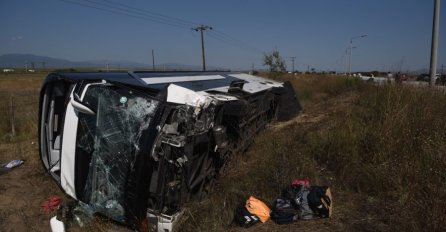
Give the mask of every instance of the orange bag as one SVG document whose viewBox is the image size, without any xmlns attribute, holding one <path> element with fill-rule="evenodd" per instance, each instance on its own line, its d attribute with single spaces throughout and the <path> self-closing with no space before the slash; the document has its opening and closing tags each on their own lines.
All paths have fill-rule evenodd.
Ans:
<svg viewBox="0 0 446 232">
<path fill-rule="evenodd" d="M 250 196 L 250 197 L 246 202 L 245 208 L 252 214 L 256 215 L 259 218 L 262 223 L 265 223 L 270 217 L 270 210 L 268 206 L 264 203 L 256 198 L 252 196 Z"/>
</svg>

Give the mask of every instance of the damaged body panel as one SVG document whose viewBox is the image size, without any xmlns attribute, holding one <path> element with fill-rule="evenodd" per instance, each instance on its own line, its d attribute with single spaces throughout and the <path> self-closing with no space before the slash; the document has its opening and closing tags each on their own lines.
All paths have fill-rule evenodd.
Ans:
<svg viewBox="0 0 446 232">
<path fill-rule="evenodd" d="M 166 223 L 176 217 L 183 204 L 191 200 L 200 199 L 209 189 L 213 181 L 232 155 L 244 152 L 252 142 L 255 135 L 274 119 L 281 121 L 289 119 L 297 114 L 301 109 L 290 84 L 273 81 L 241 73 L 215 72 L 131 72 L 127 73 L 53 73 L 48 76 L 41 90 L 39 117 L 39 141 L 41 158 L 44 167 L 63 190 L 73 198 L 87 205 L 92 212 L 101 214 L 134 228 L 138 228 L 141 223 L 148 220 L 151 226 L 155 226 L 152 219 L 158 217 L 158 224 Z"/>
</svg>

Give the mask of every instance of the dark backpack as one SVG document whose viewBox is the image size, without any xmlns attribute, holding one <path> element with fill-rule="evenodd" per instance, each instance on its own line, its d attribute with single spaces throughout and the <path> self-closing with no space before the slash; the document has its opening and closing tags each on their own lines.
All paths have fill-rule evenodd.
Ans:
<svg viewBox="0 0 446 232">
<path fill-rule="evenodd" d="M 308 188 L 303 185 L 290 185 L 292 186 L 288 186 L 283 192 L 282 195 L 284 198 L 289 199 L 292 203 L 294 207 L 294 208 L 298 210 L 298 218 L 301 219 L 306 220 L 313 219 L 313 212 L 309 205 L 308 197 L 309 193 L 309 188 Z"/>
<path fill-rule="evenodd" d="M 283 198 L 290 200 L 294 207 L 297 208 L 300 206 L 302 199 L 302 194 L 305 189 L 306 188 L 302 185 L 290 185 L 282 191 L 282 194 Z"/>
<path fill-rule="evenodd" d="M 315 212 L 315 214 L 322 218 L 327 218 L 331 216 L 332 210 L 332 198 L 330 188 L 326 186 L 312 186 L 308 195 L 308 200 L 310 208 Z"/>
<path fill-rule="evenodd" d="M 290 224 L 297 220 L 298 216 L 298 212 L 289 199 L 288 199 L 279 198 L 275 200 L 272 211 L 271 215 L 271 219 L 278 224 Z"/>
<path fill-rule="evenodd" d="M 304 187 L 302 192 L 301 201 L 299 207 L 299 219 L 305 220 L 309 220 L 314 218 L 314 213 L 309 204 L 308 197 L 310 191 L 309 189 Z"/>
<path fill-rule="evenodd" d="M 237 225 L 247 228 L 252 226 L 260 221 L 258 217 L 250 213 L 246 208 L 244 204 L 240 204 L 236 209 L 234 217 L 234 220 Z"/>
</svg>

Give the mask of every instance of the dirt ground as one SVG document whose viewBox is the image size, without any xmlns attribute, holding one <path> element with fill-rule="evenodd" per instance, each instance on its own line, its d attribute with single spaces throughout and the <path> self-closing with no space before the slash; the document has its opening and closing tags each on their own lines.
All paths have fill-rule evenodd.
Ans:
<svg viewBox="0 0 446 232">
<path fill-rule="evenodd" d="M 61 192 L 55 184 L 44 171 L 38 159 L 37 145 L 35 141 L 28 141 L 16 144 L 16 146 L 24 146 L 27 154 L 26 157 L 29 157 L 22 166 L 16 168 L 7 173 L 0 176 L 0 225 L 1 231 L 49 231 L 49 219 L 51 215 L 46 215 L 40 210 L 40 206 L 43 201 L 51 196 L 57 195 L 62 196 Z M 4 144 L 0 145 L 3 149 Z M 0 150 L 3 154 L 4 149 Z M 23 157 L 15 157 L 19 159 Z"/>
</svg>

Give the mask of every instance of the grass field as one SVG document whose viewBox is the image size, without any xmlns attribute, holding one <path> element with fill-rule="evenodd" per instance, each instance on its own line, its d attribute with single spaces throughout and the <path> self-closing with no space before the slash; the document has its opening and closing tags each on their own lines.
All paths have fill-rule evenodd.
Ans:
<svg viewBox="0 0 446 232">
<path fill-rule="evenodd" d="M 303 76 L 297 77 L 283 76 L 280 80 L 290 80 L 296 88 L 305 110 L 298 118 L 282 125 L 276 125 L 260 134 L 247 154 L 235 160 L 227 173 L 221 177 L 216 191 L 205 201 L 193 204 L 188 208 L 190 215 L 180 229 L 186 231 L 216 231 L 239 230 L 231 224 L 235 207 L 252 194 L 271 204 L 281 191 L 294 178 L 309 178 L 314 185 L 331 185 L 334 201 L 334 214 L 332 219 L 307 222 L 298 222 L 289 226 L 278 226 L 271 222 L 256 226 L 249 231 L 369 231 L 443 231 L 446 225 L 446 160 L 445 156 L 446 122 L 446 95 L 429 89 L 412 88 L 395 85 L 380 87 L 353 79 L 328 76 Z"/>
<path fill-rule="evenodd" d="M 427 89 L 392 86 L 379 87 L 350 78 L 316 75 L 291 76 L 276 77 L 281 80 L 290 80 L 296 89 L 304 109 L 300 116 L 288 122 L 272 125 L 258 136 L 246 154 L 234 158 L 219 179 L 212 193 L 202 201 L 188 204 L 182 222 L 178 228 L 182 231 L 380 231 L 442 231 L 446 226 L 446 160 L 445 156 L 446 122 L 446 95 Z M 26 164 L 0 177 L 0 231 L 49 231 L 49 215 L 43 215 L 39 205 L 50 196 L 55 195 L 66 197 L 44 171 L 38 157 L 37 128 L 38 95 L 45 73 L 0 75 L 0 163 L 13 159 L 25 159 Z M 235 207 L 252 194 L 271 204 L 282 189 L 294 178 L 308 178 L 314 185 L 330 185 L 334 196 L 334 217 L 326 220 L 300 221 L 291 225 L 279 226 L 270 221 L 247 229 L 241 229 L 231 224 Z M 106 231 L 117 226 L 100 220 L 89 227 L 86 231 Z M 15 136 L 12 132 L 12 117 L 14 122 Z"/>
<path fill-rule="evenodd" d="M 36 126 L 38 113 L 37 112 L 39 91 L 43 78 L 47 73 L 41 73 L 39 74 L 28 74 L 24 75 L 18 74 L 0 74 L 0 153 L 1 155 L 0 160 L 3 161 L 14 159 L 25 159 L 32 162 L 36 160 L 34 152 L 37 146 L 36 140 L 37 130 Z"/>
</svg>

